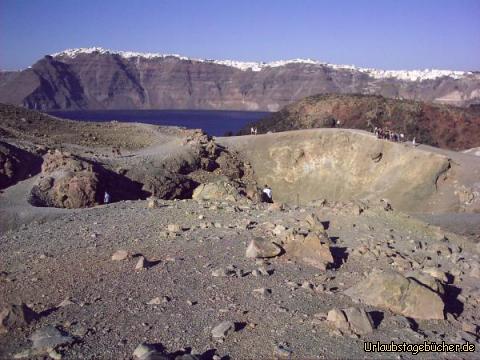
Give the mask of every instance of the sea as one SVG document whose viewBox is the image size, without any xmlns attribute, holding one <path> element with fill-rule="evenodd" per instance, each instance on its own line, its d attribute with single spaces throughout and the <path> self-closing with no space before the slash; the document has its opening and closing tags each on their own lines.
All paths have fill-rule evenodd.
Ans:
<svg viewBox="0 0 480 360">
<path fill-rule="evenodd" d="M 199 128 L 202 129 L 211 136 L 218 136 L 235 135 L 241 129 L 248 124 L 257 121 L 271 113 L 265 112 L 237 111 L 228 111 L 220 110 L 216 111 L 206 110 L 83 110 L 81 111 L 48 111 L 47 113 L 54 116 L 73 120 L 103 122 L 115 121 L 124 122 L 135 122 L 158 125 L 178 126 L 195 129 Z"/>
</svg>

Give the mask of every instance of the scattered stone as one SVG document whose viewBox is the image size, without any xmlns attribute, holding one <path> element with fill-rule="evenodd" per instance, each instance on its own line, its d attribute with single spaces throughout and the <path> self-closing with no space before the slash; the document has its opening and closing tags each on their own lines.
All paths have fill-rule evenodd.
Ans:
<svg viewBox="0 0 480 360">
<path fill-rule="evenodd" d="M 27 306 L 26 304 L 22 303 L 18 305 L 14 304 L 9 305 L 2 309 L 0 313 L 0 334 L 4 334 L 9 332 L 9 330 L 13 330 L 14 328 L 26 326 L 38 318 L 38 314 Z"/>
<path fill-rule="evenodd" d="M 364 335 L 372 332 L 374 328 L 373 327 L 373 322 L 369 314 L 363 309 L 354 307 L 351 307 L 343 310 L 346 316 L 351 330 L 354 334 L 359 335 Z"/>
<path fill-rule="evenodd" d="M 311 283 L 307 281 L 304 281 L 301 286 L 301 287 L 305 289 L 312 290 L 314 289 L 314 285 Z"/>
<path fill-rule="evenodd" d="M 135 270 L 138 271 L 143 270 L 147 268 L 146 264 L 146 260 L 144 256 L 140 256 L 138 261 L 135 267 Z"/>
<path fill-rule="evenodd" d="M 44 350 L 48 351 L 54 349 L 58 346 L 62 345 L 71 344 L 74 340 L 71 336 L 64 332 L 59 330 L 53 326 L 49 325 L 35 331 L 30 338 L 33 343 L 32 348 L 38 350 Z"/>
<path fill-rule="evenodd" d="M 263 288 L 257 288 L 259 289 L 254 289 L 253 292 L 260 295 L 264 297 L 270 295 L 271 293 L 271 289 Z"/>
<path fill-rule="evenodd" d="M 246 257 L 251 258 L 268 258 L 278 256 L 282 250 L 279 246 L 274 243 L 270 241 L 260 237 L 256 237 L 251 241 L 246 250 Z"/>
<path fill-rule="evenodd" d="M 281 225 L 282 224 L 277 224 L 272 231 L 276 236 L 279 236 L 283 234 L 286 230 L 285 226 Z"/>
<path fill-rule="evenodd" d="M 133 353 L 133 357 L 139 360 L 167 360 L 170 358 L 157 350 L 156 346 L 144 343 L 140 343 L 136 348 Z"/>
<path fill-rule="evenodd" d="M 181 231 L 181 226 L 178 224 L 169 224 L 167 225 L 167 229 L 169 232 L 176 233 L 177 233 Z"/>
<path fill-rule="evenodd" d="M 335 261 L 334 260 L 328 244 L 329 240 L 327 236 L 322 234 L 321 236 L 319 235 L 303 237 L 295 237 L 295 240 L 286 243 L 285 248 L 287 255 L 296 258 L 305 263 L 321 270 L 326 270 L 327 266 Z M 320 241 L 324 238 L 324 242 Z"/>
<path fill-rule="evenodd" d="M 477 332 L 478 326 L 475 324 L 468 322 L 464 321 L 461 323 L 462 329 L 462 330 L 469 333 L 476 334 Z"/>
<path fill-rule="evenodd" d="M 56 351 L 54 350 L 50 351 L 49 350 L 48 355 L 49 357 L 55 360 L 60 360 L 62 359 L 62 355 Z"/>
<path fill-rule="evenodd" d="M 111 260 L 114 261 L 122 261 L 128 258 L 129 257 L 129 253 L 125 250 L 118 250 L 112 255 Z"/>
<path fill-rule="evenodd" d="M 162 304 L 162 299 L 161 301 L 160 297 L 156 297 L 147 302 L 148 305 L 158 305 Z"/>
<path fill-rule="evenodd" d="M 444 319 L 444 304 L 441 298 L 438 294 L 414 280 L 405 277 L 399 273 L 391 271 L 382 271 L 384 272 L 373 271 L 366 280 L 343 292 L 357 302 L 362 302 L 369 305 L 376 306 L 387 309 L 395 313 L 416 319 L 426 320 L 433 319 Z"/>
<path fill-rule="evenodd" d="M 316 232 L 314 231 L 322 232 L 326 230 L 324 227 L 324 226 L 318 217 L 315 213 L 311 213 L 306 216 L 305 221 L 308 225 L 311 231 Z"/>
<path fill-rule="evenodd" d="M 275 345 L 274 354 L 274 355 L 283 358 L 287 358 L 291 357 L 292 353 L 292 349 L 291 351 L 286 345 L 280 344 L 276 346 Z"/>
<path fill-rule="evenodd" d="M 67 299 L 64 299 L 61 303 L 56 306 L 59 308 L 64 307 L 72 305 L 75 305 L 75 302 L 71 301 L 69 298 L 65 298 Z"/>
<path fill-rule="evenodd" d="M 336 329 L 339 329 L 343 331 L 347 331 L 349 328 L 349 326 L 347 318 L 345 314 L 342 310 L 337 309 L 333 309 L 328 312 L 326 320 L 333 324 Z"/>
<path fill-rule="evenodd" d="M 344 332 L 349 332 L 356 335 L 364 335 L 372 332 L 374 328 L 373 327 L 373 322 L 369 314 L 366 313 L 364 309 L 354 308 L 356 307 L 352 307 L 343 310 L 335 309 L 330 310 L 327 315 L 327 320 L 338 330 Z"/>
<path fill-rule="evenodd" d="M 229 274 L 227 270 L 223 268 L 219 268 L 212 271 L 212 276 L 215 277 L 225 277 Z"/>
<path fill-rule="evenodd" d="M 158 198 L 152 197 L 151 196 L 148 200 L 147 204 L 147 208 L 151 209 L 158 208 L 160 207 L 160 203 Z"/>
<path fill-rule="evenodd" d="M 223 321 L 212 329 L 211 333 L 213 338 L 216 339 L 221 339 L 225 338 L 228 334 L 234 331 L 235 331 L 235 324 L 231 321 Z"/>
<path fill-rule="evenodd" d="M 259 275 L 264 276 L 269 276 L 270 274 L 270 272 L 264 267 L 259 267 L 257 270 Z"/>
</svg>

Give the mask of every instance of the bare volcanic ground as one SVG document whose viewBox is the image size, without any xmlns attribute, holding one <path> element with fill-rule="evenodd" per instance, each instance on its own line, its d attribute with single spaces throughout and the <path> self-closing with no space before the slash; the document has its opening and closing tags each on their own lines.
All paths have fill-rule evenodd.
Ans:
<svg viewBox="0 0 480 360">
<path fill-rule="evenodd" d="M 78 124 L 70 130 L 70 123 L 9 107 L 10 117 L 1 117 L 2 140 L 0 173 L 10 181 L 0 194 L 0 358 L 57 359 L 232 359 L 417 358 L 474 359 L 479 357 L 480 253 L 476 222 L 479 205 L 478 175 L 480 168 L 478 156 L 421 146 L 417 148 L 385 141 L 359 130 L 317 129 L 252 136 L 212 139 L 198 131 L 133 124 Z M 475 345 L 475 352 L 403 353 L 365 353 L 365 342 L 419 344 L 428 342 Z M 259 203 L 257 183 L 272 185 L 275 204 Z M 32 175 L 19 170 L 24 150 L 34 157 Z M 457 231 L 465 216 L 470 220 L 469 230 L 460 235 L 445 230 L 445 225 Z M 111 191 L 114 203 L 100 206 L 104 189 Z M 406 213 L 420 212 L 433 226 Z M 85 137 L 83 132 L 97 130 L 93 136 Z"/>
<path fill-rule="evenodd" d="M 467 340 L 477 345 L 476 353 L 401 354 L 402 358 L 475 358 L 479 356 L 475 331 L 479 322 L 478 253 L 472 245 L 458 237 L 394 211 L 387 211 L 379 204 L 363 205 L 361 215 L 356 203 L 331 203 L 319 208 L 304 207 L 281 210 L 263 205 L 241 206 L 226 202 L 200 202 L 186 200 L 159 202 L 158 208 L 148 209 L 146 201 L 124 202 L 78 211 L 68 211 L 54 220 L 31 224 L 0 236 L 1 283 L 0 304 L 24 302 L 41 315 L 38 319 L 0 336 L 0 353 L 4 359 L 32 348 L 31 335 L 49 325 L 68 333 L 74 339 L 58 346 L 52 355 L 61 354 L 64 359 L 96 358 L 109 359 L 130 359 L 139 343 L 160 344 L 172 358 L 183 353 L 203 354 L 204 358 L 246 359 L 284 357 L 303 358 L 399 358 L 397 353 L 364 353 L 364 341 L 422 343 L 426 341 L 463 343 Z M 412 271 L 447 273 L 446 320 L 413 320 L 381 307 L 355 303 L 344 291 L 364 282 L 374 268 L 384 271 L 394 270 L 404 275 Z M 245 258 L 245 251 L 249 242 L 258 236 L 277 242 L 291 229 L 310 231 L 305 219 L 313 211 L 326 225 L 335 261 L 327 270 L 320 270 L 286 254 L 267 260 Z M 338 327 L 326 317 L 331 309 L 362 308 L 373 317 L 373 329 L 359 335 Z M 219 340 L 212 337 L 212 329 L 224 321 L 232 321 L 236 327 Z M 121 249 L 128 251 L 130 257 L 120 261 L 111 260 L 112 254 Z M 142 255 L 148 262 L 147 268 L 134 269 Z"/>
<path fill-rule="evenodd" d="M 121 148 L 125 150 L 139 149 L 151 144 L 154 140 L 158 140 L 158 136 L 151 130 L 156 127 L 143 124 L 121 123 L 115 122 L 105 123 L 83 122 L 60 119 L 42 113 L 11 105 L 0 104 L 0 135 L 4 138 L 13 138 L 48 147 L 63 148 L 69 145 L 77 145 L 88 149 L 88 147 L 109 149 L 110 153 L 112 148 Z"/>
<path fill-rule="evenodd" d="M 480 145 L 480 112 L 478 107 L 465 108 L 407 100 L 388 99 L 381 96 L 361 95 L 322 94 L 308 97 L 285 107 L 279 111 L 254 124 L 245 127 L 240 134 L 249 134 L 251 126 L 257 127 L 259 133 L 274 132 L 313 128 L 335 127 L 338 120 L 342 128 L 354 128 L 372 131 L 374 127 L 387 128 L 396 132 L 404 134 L 409 141 L 415 137 L 416 141 L 438 147 L 459 150 L 469 149 Z"/>
</svg>

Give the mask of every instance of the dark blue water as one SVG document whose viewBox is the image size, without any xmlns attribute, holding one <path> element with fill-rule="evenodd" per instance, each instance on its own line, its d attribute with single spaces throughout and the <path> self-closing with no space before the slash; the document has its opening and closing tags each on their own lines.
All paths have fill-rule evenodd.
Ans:
<svg viewBox="0 0 480 360">
<path fill-rule="evenodd" d="M 58 117 L 75 120 L 106 122 L 116 120 L 120 122 L 137 122 L 158 125 L 165 125 L 182 126 L 188 128 L 200 128 L 212 136 L 223 136 L 228 132 L 235 134 L 248 123 L 258 120 L 269 114 L 268 112 L 229 111 L 189 110 L 91 110 L 87 111 L 49 111 L 48 113 Z"/>
</svg>

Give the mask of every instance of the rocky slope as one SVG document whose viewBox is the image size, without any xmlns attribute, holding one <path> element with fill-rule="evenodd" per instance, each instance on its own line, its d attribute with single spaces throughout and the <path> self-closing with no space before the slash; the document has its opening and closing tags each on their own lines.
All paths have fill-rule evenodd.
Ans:
<svg viewBox="0 0 480 360">
<path fill-rule="evenodd" d="M 91 209 L 64 210 L 54 218 L 30 224 L 0 236 L 0 357 L 38 359 L 51 358 L 154 359 L 197 360 L 290 358 L 297 359 L 351 358 L 414 359 L 476 359 L 479 355 L 479 251 L 462 238 L 393 211 L 385 211 L 381 204 L 363 205 L 361 214 L 356 203 L 327 203 L 319 207 L 268 207 L 261 204 L 244 206 L 232 201 L 179 201 L 158 201 L 156 208 L 149 208 L 147 201 L 121 202 Z M 267 259 L 246 257 L 251 241 L 261 239 L 270 245 L 315 239 L 319 228 L 325 227 L 313 219 L 323 222 L 327 228 L 327 243 L 317 245 L 330 251 L 334 261 L 323 270 L 289 251 Z M 364 353 L 364 341 L 389 343 L 393 340 L 398 343 L 441 342 L 476 345 L 476 352 L 420 353 Z"/>
<path fill-rule="evenodd" d="M 478 179 L 480 175 L 480 162 L 478 157 L 451 151 L 444 151 L 426 146 L 415 147 L 410 144 L 377 139 L 373 134 L 358 130 L 340 129 L 310 129 L 312 130 L 291 131 L 253 136 L 244 136 L 220 139 L 220 142 L 229 148 L 238 152 L 251 164 L 260 185 L 267 184 L 271 186 L 276 200 L 296 204 L 307 204 L 313 201 L 329 200 L 333 201 L 385 199 L 396 208 L 409 212 L 445 213 L 452 212 L 480 212 L 480 189 Z"/>
<path fill-rule="evenodd" d="M 189 130 L 173 127 L 162 127 L 140 124 L 75 122 L 51 117 L 38 112 L 8 105 L 0 105 L 0 129 L 6 142 L 0 142 L 0 190 L 27 178 L 33 178 L 28 181 L 29 193 L 28 200 L 33 206 L 64 208 L 81 208 L 94 206 L 103 202 L 104 193 L 108 191 L 113 201 L 132 199 L 144 199 L 149 196 L 167 199 L 191 198 L 194 188 L 200 183 L 212 178 L 225 180 L 237 181 L 237 188 L 252 183 L 251 175 L 235 154 L 220 146 L 199 130 Z M 1 219 L 0 230 L 22 221 L 15 208 L 16 199 L 4 200 L 0 210 Z"/>
<path fill-rule="evenodd" d="M 0 77 L 0 101 L 38 109 L 222 109 L 275 111 L 292 102 L 307 96 L 322 93 L 350 93 L 377 94 L 392 98 L 397 97 L 462 105 L 480 102 L 480 77 L 479 73 L 431 70 L 421 71 L 384 71 L 326 64 L 310 60 L 299 60 L 269 63 L 244 63 L 229 61 L 198 60 L 175 56 L 110 51 L 99 48 L 71 50 L 45 57 L 23 71 L 3 73 Z"/>
<path fill-rule="evenodd" d="M 353 95 L 335 95 L 317 95 L 308 97 L 288 106 L 258 122 L 247 126 L 239 133 L 250 134 L 250 126 L 256 126 L 260 133 L 312 128 L 335 127 L 338 120 L 342 128 L 354 128 L 372 131 L 374 127 L 388 128 L 399 133 L 404 133 L 409 141 L 415 137 L 416 141 L 438 147 L 459 150 L 467 149 L 480 145 L 480 110 L 476 107 L 463 108 L 412 101 L 389 99 L 379 96 Z"/>
<path fill-rule="evenodd" d="M 359 130 L 315 129 L 264 135 L 211 139 L 199 131 L 134 124 L 102 124 L 65 121 L 6 105 L 1 122 L 3 154 L 10 181 L 0 193 L 0 359 L 65 359 L 206 360 L 291 358 L 295 359 L 354 358 L 476 359 L 479 355 L 480 337 L 479 297 L 480 253 L 478 233 L 457 235 L 397 210 L 426 211 L 427 220 L 435 211 L 466 231 L 463 214 L 478 228 L 480 159 L 476 156 L 421 146 L 416 148 L 375 139 L 372 135 Z M 467 345 L 463 352 L 415 353 L 423 342 Z M 416 344 L 407 351 L 374 353 L 364 342 Z M 274 204 L 259 203 L 256 181 L 267 182 L 273 187 Z M 16 166 L 24 154 L 18 149 L 35 155 L 37 173 L 29 175 Z M 98 205 L 104 186 L 109 186 L 114 203 Z M 186 182 L 200 184 L 191 194 L 177 193 Z M 137 195 L 136 201 L 120 196 L 133 182 L 137 187 L 126 195 Z M 32 191 L 44 203 L 42 207 L 32 205 Z M 135 189 L 155 196 L 144 199 Z"/>
</svg>

